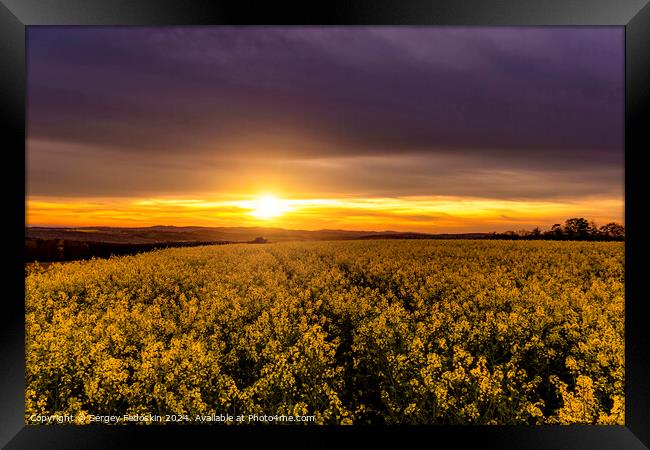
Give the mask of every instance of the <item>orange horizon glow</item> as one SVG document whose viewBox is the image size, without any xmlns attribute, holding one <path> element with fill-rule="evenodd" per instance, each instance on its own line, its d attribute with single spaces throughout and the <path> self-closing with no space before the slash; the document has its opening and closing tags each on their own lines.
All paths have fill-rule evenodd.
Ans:
<svg viewBox="0 0 650 450">
<path fill-rule="evenodd" d="M 159 225 L 221 227 L 265 227 L 307 230 L 333 229 L 380 231 L 390 230 L 437 233 L 502 231 L 539 228 L 546 229 L 571 217 L 584 217 L 600 225 L 610 222 L 623 223 L 623 200 L 608 198 L 551 201 L 499 200 L 461 197 L 423 196 L 384 198 L 289 198 L 279 195 L 266 193 L 258 196 L 243 196 L 239 199 L 202 196 L 179 198 L 162 197 L 156 198 L 74 198 L 28 197 L 26 201 L 26 226 L 81 227 L 95 226 L 142 227 Z"/>
<path fill-rule="evenodd" d="M 315 27 L 175 28 L 37 27 L 29 29 L 26 152 L 26 222 L 28 226 L 95 227 L 201 226 L 206 227 L 264 227 L 297 230 L 331 229 L 439 233 L 545 230 L 576 216 L 601 224 L 624 221 L 624 34 L 621 29 L 604 27 L 549 28 L 419 27 Z"/>
</svg>

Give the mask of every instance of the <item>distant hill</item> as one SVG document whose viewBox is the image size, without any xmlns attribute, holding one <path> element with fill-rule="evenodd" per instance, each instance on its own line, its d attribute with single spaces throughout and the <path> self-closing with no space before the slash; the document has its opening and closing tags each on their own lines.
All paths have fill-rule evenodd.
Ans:
<svg viewBox="0 0 650 450">
<path fill-rule="evenodd" d="M 43 227 L 32 227 L 26 228 L 26 238 L 53 239 L 71 241 L 85 241 L 126 244 L 192 243 L 217 241 L 222 242 L 249 242 L 261 236 L 269 242 L 288 241 L 364 239 L 454 239 L 463 238 L 474 239 L 487 237 L 488 233 L 448 234 L 432 234 L 408 232 L 380 231 L 319 230 L 315 231 L 260 227 L 191 227 L 153 226 L 149 227 L 126 228 L 118 227 L 69 227 L 65 228 Z"/>
<path fill-rule="evenodd" d="M 169 247 L 242 243 L 261 244 L 284 241 L 307 241 L 371 239 L 473 239 L 489 237 L 489 234 L 431 234 L 408 232 L 384 231 L 380 232 L 372 231 L 324 230 L 313 231 L 258 227 L 188 227 L 155 226 L 131 228 L 111 227 L 70 227 L 66 228 L 44 227 L 26 227 L 25 246 L 25 262 L 30 263 L 36 261 L 44 262 L 77 260 L 95 257 L 105 258 L 114 255 L 128 255 Z"/>
</svg>

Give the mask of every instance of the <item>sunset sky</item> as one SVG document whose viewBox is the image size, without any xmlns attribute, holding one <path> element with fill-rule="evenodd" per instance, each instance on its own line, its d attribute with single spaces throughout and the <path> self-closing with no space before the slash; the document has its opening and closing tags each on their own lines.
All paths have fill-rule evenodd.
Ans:
<svg viewBox="0 0 650 450">
<path fill-rule="evenodd" d="M 266 226 L 299 229 L 389 230 L 435 232 L 500 231 L 549 226 L 580 215 L 600 223 L 623 222 L 624 30 L 620 27 L 483 28 L 479 27 L 137 27 L 28 27 L 27 226 L 147 226 L 151 225 Z"/>
</svg>

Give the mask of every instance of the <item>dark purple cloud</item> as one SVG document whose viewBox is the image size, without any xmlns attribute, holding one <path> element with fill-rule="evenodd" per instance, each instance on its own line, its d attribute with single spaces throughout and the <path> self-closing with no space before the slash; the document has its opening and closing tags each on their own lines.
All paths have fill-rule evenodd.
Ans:
<svg viewBox="0 0 650 450">
<path fill-rule="evenodd" d="M 356 174 L 340 178 L 341 187 L 354 189 L 355 179 L 367 181 L 356 190 L 379 191 L 391 189 L 396 195 L 417 192 L 420 185 L 432 190 L 489 196 L 554 196 L 554 186 L 568 174 L 580 173 L 580 193 L 622 192 L 623 136 L 623 28 L 599 27 L 479 28 L 445 27 L 227 27 L 131 28 L 29 27 L 28 32 L 28 130 L 31 192 L 41 195 L 69 192 L 120 192 L 125 195 L 193 187 L 191 183 L 167 182 L 156 176 L 152 161 L 178 173 L 226 166 L 229 159 L 251 159 L 281 173 L 277 161 L 350 157 Z M 377 176 L 389 170 L 358 163 L 368 156 L 391 158 L 399 156 L 422 164 L 383 186 Z M 480 180 L 486 173 L 530 173 L 538 180 L 553 181 L 547 186 L 514 186 L 508 182 L 466 183 L 461 178 Z M 76 146 L 54 162 L 45 141 Z M 123 186 L 109 187 L 111 175 L 128 177 L 146 171 L 150 174 Z M 86 171 L 95 163 L 104 163 L 94 187 Z M 197 182 L 196 188 L 207 188 L 209 184 Z M 434 180 L 447 179 L 444 187 Z"/>
</svg>

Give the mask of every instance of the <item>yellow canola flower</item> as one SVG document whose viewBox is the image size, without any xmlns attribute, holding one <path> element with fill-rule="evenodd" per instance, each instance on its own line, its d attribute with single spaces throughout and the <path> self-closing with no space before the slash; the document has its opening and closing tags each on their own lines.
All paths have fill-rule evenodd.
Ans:
<svg viewBox="0 0 650 450">
<path fill-rule="evenodd" d="M 256 246 L 243 244 L 169 249 L 131 256 L 66 263 L 28 272 L 25 277 L 26 327 L 26 423 L 34 415 L 74 414 L 78 423 L 88 423 L 88 415 L 248 415 L 252 414 L 314 416 L 313 424 L 521 424 L 624 423 L 624 244 L 591 242 L 386 240 L 277 243 Z"/>
</svg>

